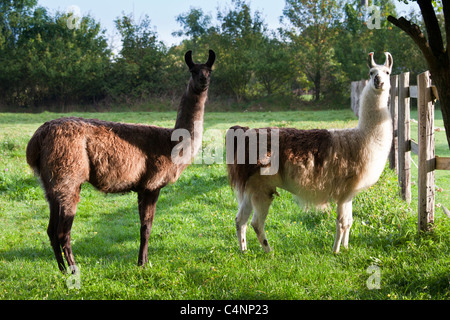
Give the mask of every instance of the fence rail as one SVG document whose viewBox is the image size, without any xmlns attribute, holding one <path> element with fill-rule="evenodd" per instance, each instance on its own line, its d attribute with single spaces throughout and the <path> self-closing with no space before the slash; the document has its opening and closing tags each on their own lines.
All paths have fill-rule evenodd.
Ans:
<svg viewBox="0 0 450 320">
<path fill-rule="evenodd" d="M 417 75 L 417 86 L 409 86 L 410 76 L 409 72 L 391 76 L 391 86 L 389 107 L 393 121 L 393 139 L 392 148 L 389 158 L 390 168 L 396 171 L 398 178 L 402 198 L 411 204 L 411 152 L 418 154 L 418 231 L 427 231 L 431 229 L 434 222 L 435 202 L 435 170 L 450 170 L 450 158 L 435 156 L 435 143 L 434 132 L 443 130 L 434 126 L 434 103 L 438 97 L 437 89 L 432 85 L 429 71 Z M 410 125 L 413 121 L 410 117 L 410 98 L 417 98 L 418 114 L 418 141 L 411 140 Z M 360 94 L 367 80 L 352 82 L 352 105 L 352 109 L 358 116 Z"/>
</svg>

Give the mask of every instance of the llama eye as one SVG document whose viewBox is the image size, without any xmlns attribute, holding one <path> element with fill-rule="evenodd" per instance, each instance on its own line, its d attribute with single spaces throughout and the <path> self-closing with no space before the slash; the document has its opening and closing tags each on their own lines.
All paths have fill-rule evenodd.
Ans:
<svg viewBox="0 0 450 320">
<path fill-rule="evenodd" d="M 386 71 L 386 74 L 389 75 L 391 73 L 388 71 Z"/>
</svg>

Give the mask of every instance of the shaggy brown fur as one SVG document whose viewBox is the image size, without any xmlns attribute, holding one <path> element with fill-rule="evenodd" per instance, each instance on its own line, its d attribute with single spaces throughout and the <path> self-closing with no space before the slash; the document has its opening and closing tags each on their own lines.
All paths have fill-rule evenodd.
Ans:
<svg viewBox="0 0 450 320">
<path fill-rule="evenodd" d="M 267 156 L 271 157 L 271 130 L 275 129 L 279 130 L 279 147 L 280 153 L 279 158 L 281 163 L 288 161 L 296 165 L 306 165 L 309 160 L 315 162 L 315 170 L 317 174 L 323 170 L 324 162 L 329 153 L 329 149 L 331 145 L 331 135 L 329 131 L 317 129 L 313 130 L 300 130 L 292 128 L 261 128 L 267 131 Z M 262 168 L 267 167 L 269 163 L 264 163 L 258 158 L 256 164 L 252 164 L 247 161 L 243 164 L 238 165 L 228 164 L 229 177 L 231 186 L 242 192 L 248 179 L 256 173 Z M 246 134 L 245 145 L 245 159 L 249 159 L 249 138 Z M 234 126 L 229 130 L 242 130 L 248 134 L 249 127 Z M 235 136 L 234 149 L 234 163 L 237 163 L 237 139 Z M 256 142 L 259 147 L 259 133 L 261 129 L 250 129 L 255 132 L 257 138 Z M 284 166 L 280 166 L 280 173 L 283 174 Z"/>
<path fill-rule="evenodd" d="M 101 191 L 107 193 L 121 193 L 135 190 L 138 194 L 138 204 L 141 223 L 141 239 L 138 264 L 144 266 L 147 260 L 148 242 L 160 189 L 168 184 L 176 181 L 188 164 L 173 164 L 171 156 L 172 148 L 180 142 L 172 141 L 172 134 L 175 129 L 187 129 L 194 139 L 194 122 L 203 121 L 204 106 L 207 96 L 211 71 L 215 58 L 215 53 L 211 50 L 207 64 L 193 64 L 191 51 L 186 53 L 185 60 L 192 75 L 186 91 L 181 100 L 174 129 L 136 124 L 115 123 L 93 119 L 71 118 L 63 118 L 44 123 L 35 133 L 28 144 L 26 153 L 28 163 L 40 178 L 50 207 L 50 222 L 47 230 L 60 270 L 65 271 L 65 266 L 61 252 L 61 248 L 70 267 L 75 265 L 70 242 L 70 234 L 82 183 L 89 182 Z M 197 150 L 193 150 L 193 157 Z"/>
</svg>

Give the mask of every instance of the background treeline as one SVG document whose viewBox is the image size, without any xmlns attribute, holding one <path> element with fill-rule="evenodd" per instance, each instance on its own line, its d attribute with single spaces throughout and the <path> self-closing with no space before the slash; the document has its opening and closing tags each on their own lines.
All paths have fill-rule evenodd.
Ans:
<svg viewBox="0 0 450 320">
<path fill-rule="evenodd" d="M 60 12 L 51 14 L 49 10 L 40 6 L 37 0 L 0 0 L 0 107 L 19 107 L 30 110 L 52 106 L 83 105 L 91 107 L 146 103 L 157 100 L 169 102 L 176 105 L 189 76 L 183 61 L 184 53 L 190 49 L 194 50 L 194 61 L 206 62 L 208 49 L 214 49 L 217 55 L 213 84 L 210 91 L 210 99 L 228 104 L 245 102 L 274 97 L 273 101 L 325 104 L 332 101 L 336 104 L 348 102 L 350 81 L 367 77 L 366 57 L 368 52 L 375 50 L 377 62 L 384 63 L 383 51 L 390 51 L 394 57 L 394 72 L 409 71 L 415 73 L 427 70 L 423 57 L 406 35 L 386 21 L 387 14 L 398 16 L 392 0 L 371 1 L 380 8 L 381 24 L 379 29 L 368 29 L 368 11 L 359 1 L 321 0 L 286 0 L 284 9 L 280 16 L 282 27 L 276 30 L 269 29 L 263 18 L 263 12 L 253 11 L 246 0 L 234 0 L 228 8 L 216 12 L 214 17 L 199 8 L 192 8 L 176 17 L 181 29 L 173 33 L 180 37 L 180 44 L 168 47 L 161 42 L 147 15 L 137 19 L 132 15 L 124 13 L 114 21 L 121 38 L 120 49 L 113 50 L 101 25 L 90 16 L 84 16 L 75 28 L 68 28 L 68 14 Z"/>
</svg>

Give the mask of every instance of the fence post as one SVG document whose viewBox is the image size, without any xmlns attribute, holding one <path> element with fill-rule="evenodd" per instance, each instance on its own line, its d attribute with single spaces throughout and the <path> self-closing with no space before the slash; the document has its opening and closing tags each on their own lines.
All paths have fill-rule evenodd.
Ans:
<svg viewBox="0 0 450 320">
<path fill-rule="evenodd" d="M 417 76 L 418 92 L 418 111 L 419 117 L 418 121 L 419 131 L 418 137 L 419 147 L 419 160 L 418 186 L 419 192 L 418 215 L 418 231 L 429 231 L 434 223 L 435 197 L 435 173 L 434 171 L 436 166 L 435 151 L 434 126 L 434 108 L 431 93 L 431 80 L 428 71 Z"/>
<path fill-rule="evenodd" d="M 390 169 L 395 170 L 395 173 L 398 174 L 398 74 L 390 77 L 391 87 L 390 94 L 389 107 L 393 124 L 393 139 L 392 144 L 391 151 L 389 155 L 389 165 Z"/>
<path fill-rule="evenodd" d="M 410 109 L 409 86 L 409 72 L 399 74 L 398 85 L 398 175 L 401 191 L 402 199 L 411 204 L 411 167 L 410 154 L 411 150 L 410 125 Z"/>
</svg>

